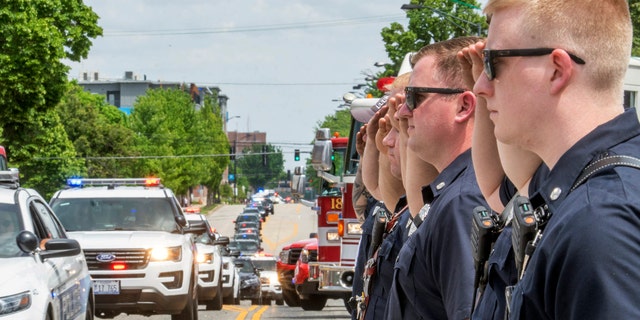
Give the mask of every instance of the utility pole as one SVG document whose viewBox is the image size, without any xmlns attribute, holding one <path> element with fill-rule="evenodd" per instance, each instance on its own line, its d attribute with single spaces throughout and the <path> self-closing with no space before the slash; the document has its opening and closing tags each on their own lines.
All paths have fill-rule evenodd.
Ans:
<svg viewBox="0 0 640 320">
<path fill-rule="evenodd" d="M 237 199 L 237 176 L 236 172 L 237 164 L 237 156 L 236 158 L 237 150 L 237 131 L 236 133 L 234 143 L 234 150 L 233 167 L 234 183 L 233 190 L 233 194 L 234 204 L 236 203 Z"/>
</svg>

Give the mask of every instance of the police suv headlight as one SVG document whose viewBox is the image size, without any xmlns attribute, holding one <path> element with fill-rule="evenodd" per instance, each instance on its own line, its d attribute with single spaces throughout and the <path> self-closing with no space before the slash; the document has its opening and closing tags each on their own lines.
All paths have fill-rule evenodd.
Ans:
<svg viewBox="0 0 640 320">
<path fill-rule="evenodd" d="M 0 297 L 0 316 L 1 316 L 13 313 L 29 308 L 31 304 L 31 295 L 29 291 L 24 292 L 9 296 Z"/>
<path fill-rule="evenodd" d="M 151 249 L 151 261 L 173 261 L 177 262 L 181 260 L 181 254 L 182 248 L 179 246 L 175 247 L 159 247 Z"/>
<path fill-rule="evenodd" d="M 280 285 L 278 275 L 276 274 L 270 274 L 268 277 L 271 284 L 273 284 Z"/>
<path fill-rule="evenodd" d="M 213 262 L 213 253 L 198 253 L 196 257 L 196 261 L 199 263 L 205 263 L 212 264 Z"/>
<path fill-rule="evenodd" d="M 359 222 L 351 222 L 347 224 L 347 233 L 350 234 L 362 234 L 362 230 L 361 225 Z"/>
</svg>

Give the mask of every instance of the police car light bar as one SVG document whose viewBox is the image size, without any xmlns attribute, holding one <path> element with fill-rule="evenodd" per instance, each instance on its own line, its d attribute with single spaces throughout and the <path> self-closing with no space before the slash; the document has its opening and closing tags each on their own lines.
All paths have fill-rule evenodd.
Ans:
<svg viewBox="0 0 640 320">
<path fill-rule="evenodd" d="M 3 171 L 0 171 L 0 185 L 5 186 L 12 188 L 16 188 L 20 186 L 19 181 L 19 172 L 16 170 L 7 170 Z"/>
<path fill-rule="evenodd" d="M 160 186 L 161 178 L 71 178 L 67 180 L 67 185 L 71 187 L 94 186 L 121 186 L 132 185 L 139 186 L 156 187 Z"/>
</svg>

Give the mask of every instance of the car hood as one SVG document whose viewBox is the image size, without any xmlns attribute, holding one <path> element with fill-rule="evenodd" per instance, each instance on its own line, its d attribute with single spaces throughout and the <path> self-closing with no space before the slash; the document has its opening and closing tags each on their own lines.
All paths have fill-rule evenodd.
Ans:
<svg viewBox="0 0 640 320">
<path fill-rule="evenodd" d="M 159 245 L 168 246 L 180 246 L 184 243 L 186 235 L 169 233 L 160 231 L 82 231 L 80 232 L 68 232 L 69 237 L 77 240 L 81 245 L 83 249 L 101 249 L 106 247 L 111 248 L 151 248 Z"/>
</svg>

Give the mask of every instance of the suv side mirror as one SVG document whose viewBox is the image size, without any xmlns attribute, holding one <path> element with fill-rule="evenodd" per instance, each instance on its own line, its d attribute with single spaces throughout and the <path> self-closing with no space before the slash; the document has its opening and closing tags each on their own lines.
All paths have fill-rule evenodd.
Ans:
<svg viewBox="0 0 640 320">
<path fill-rule="evenodd" d="M 187 228 L 183 229 L 185 233 L 190 233 L 194 234 L 199 235 L 206 233 L 208 230 L 206 224 L 201 222 L 202 221 L 192 221 Z"/>
<path fill-rule="evenodd" d="M 186 218 L 182 215 L 177 215 L 179 216 L 175 216 L 175 220 L 177 224 L 181 227 L 185 227 L 187 224 Z"/>
<path fill-rule="evenodd" d="M 228 245 L 230 241 L 229 237 L 225 236 L 221 236 L 213 243 L 216 245 Z"/>
</svg>

